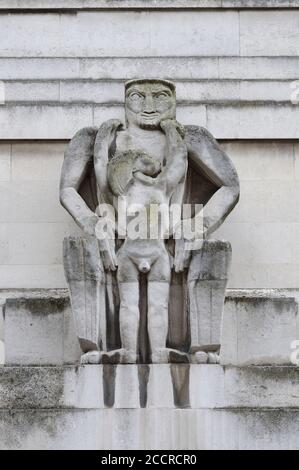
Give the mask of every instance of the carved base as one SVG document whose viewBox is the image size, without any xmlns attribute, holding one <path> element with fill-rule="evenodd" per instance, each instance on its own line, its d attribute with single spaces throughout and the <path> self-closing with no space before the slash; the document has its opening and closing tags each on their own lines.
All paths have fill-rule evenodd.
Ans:
<svg viewBox="0 0 299 470">
<path fill-rule="evenodd" d="M 54 367 L 0 367 L 0 449 L 92 449 L 96 450 L 163 449 L 295 449 L 299 449 L 299 406 L 298 389 L 299 367 L 223 367 L 218 365 L 180 364 L 165 365 L 113 365 Z"/>
</svg>

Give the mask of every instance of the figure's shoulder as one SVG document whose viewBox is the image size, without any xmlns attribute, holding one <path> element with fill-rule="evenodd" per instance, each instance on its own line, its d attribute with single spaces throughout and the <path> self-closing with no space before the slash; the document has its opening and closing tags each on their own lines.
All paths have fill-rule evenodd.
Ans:
<svg viewBox="0 0 299 470">
<path fill-rule="evenodd" d="M 90 127 L 86 127 L 82 128 L 75 133 L 72 139 L 72 140 L 76 138 L 95 138 L 99 128 L 94 126 L 88 126 Z"/>
<path fill-rule="evenodd" d="M 184 126 L 186 133 L 185 138 L 192 140 L 193 139 L 199 139 L 204 137 L 209 138 L 213 138 L 212 134 L 205 128 L 200 126 L 192 125 L 186 125 Z"/>
</svg>

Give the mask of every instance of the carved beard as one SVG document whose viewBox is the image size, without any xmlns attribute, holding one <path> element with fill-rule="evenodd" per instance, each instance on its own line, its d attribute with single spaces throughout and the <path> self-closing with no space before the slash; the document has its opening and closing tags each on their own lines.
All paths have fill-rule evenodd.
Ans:
<svg viewBox="0 0 299 470">
<path fill-rule="evenodd" d="M 140 128 L 148 130 L 154 130 L 159 128 L 160 120 L 159 123 L 148 123 L 140 122 L 138 123 Z"/>
<path fill-rule="evenodd" d="M 160 124 L 161 118 L 157 118 L 154 122 L 144 122 L 142 117 L 139 117 L 137 114 L 136 118 L 137 118 L 136 120 L 139 127 L 143 129 L 152 130 L 158 129 L 160 126 Z"/>
</svg>

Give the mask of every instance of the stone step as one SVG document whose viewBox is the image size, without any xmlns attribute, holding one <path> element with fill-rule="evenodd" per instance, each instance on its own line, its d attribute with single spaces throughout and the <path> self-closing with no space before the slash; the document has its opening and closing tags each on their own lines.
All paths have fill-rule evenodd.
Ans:
<svg viewBox="0 0 299 470">
<path fill-rule="evenodd" d="M 270 293 L 264 290 L 249 292 L 251 291 L 234 290 L 232 294 L 227 296 L 225 304 L 222 335 L 221 364 L 226 365 L 246 366 L 251 365 L 291 365 L 292 343 L 299 338 L 299 327 L 298 306 L 295 296 L 274 290 Z M 14 299 L 8 292 L 8 298 L 5 303 L 4 333 L 5 353 L 5 365 L 51 365 L 74 364 L 78 362 L 80 356 L 80 352 L 75 333 L 69 301 L 66 291 L 43 291 L 43 296 L 38 289 L 35 295 L 31 291 L 16 294 Z"/>
<path fill-rule="evenodd" d="M 56 409 L 60 408 L 89 409 L 99 409 L 111 406 L 116 409 L 165 408 L 220 409 L 224 408 L 233 409 L 269 409 L 286 408 L 299 409 L 299 367 L 283 366 L 265 366 L 231 367 L 212 364 L 156 364 L 152 365 L 96 365 L 80 366 L 6 367 L 0 368 L 0 409 Z M 161 384 L 163 384 L 163 393 L 161 393 Z"/>
<path fill-rule="evenodd" d="M 0 449 L 156 449 L 298 449 L 299 397 L 298 393 L 299 369 L 287 367 L 267 367 L 225 368 L 218 365 L 134 366 L 116 366 L 50 367 L 4 367 L 0 373 Z M 146 394 L 144 384 L 148 380 Z"/>
</svg>

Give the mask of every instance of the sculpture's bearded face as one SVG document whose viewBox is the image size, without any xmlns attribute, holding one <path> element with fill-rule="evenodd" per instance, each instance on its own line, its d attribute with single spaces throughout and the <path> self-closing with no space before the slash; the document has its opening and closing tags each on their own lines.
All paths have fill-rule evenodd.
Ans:
<svg viewBox="0 0 299 470">
<path fill-rule="evenodd" d="M 126 89 L 125 103 L 126 117 L 128 124 L 145 129 L 157 129 L 162 119 L 171 119 L 175 118 L 176 110 L 176 101 L 175 94 L 170 87 L 165 84 L 152 82 L 147 82 L 143 83 L 133 83 Z"/>
</svg>

